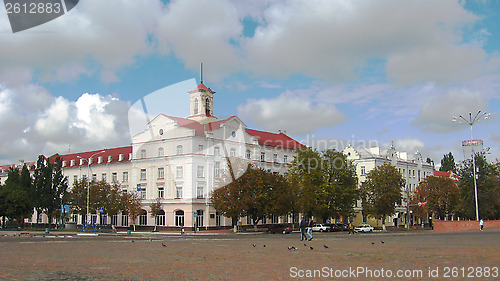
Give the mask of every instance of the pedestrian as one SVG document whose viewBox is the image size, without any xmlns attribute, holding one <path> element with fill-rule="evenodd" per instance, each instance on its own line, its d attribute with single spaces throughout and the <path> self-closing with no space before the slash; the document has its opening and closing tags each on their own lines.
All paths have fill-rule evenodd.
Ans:
<svg viewBox="0 0 500 281">
<path fill-rule="evenodd" d="M 306 224 L 307 224 L 305 219 L 303 215 L 301 218 L 301 220 L 299 226 L 301 234 L 301 239 L 299 240 L 303 241 L 304 239 L 307 240 L 307 238 L 305 234 L 306 232 Z"/>
<path fill-rule="evenodd" d="M 309 240 L 310 242 L 313 238 L 312 233 L 313 222 L 312 218 L 309 218 L 309 221 L 307 227 L 307 233 L 309 237 L 308 241 Z"/>
<path fill-rule="evenodd" d="M 484 223 L 483 219 L 481 219 L 480 222 L 480 230 L 483 231 Z"/>
<path fill-rule="evenodd" d="M 350 222 L 349 226 L 349 230 L 348 234 L 351 235 L 349 234 L 354 234 L 354 226 L 352 222 Z"/>
</svg>

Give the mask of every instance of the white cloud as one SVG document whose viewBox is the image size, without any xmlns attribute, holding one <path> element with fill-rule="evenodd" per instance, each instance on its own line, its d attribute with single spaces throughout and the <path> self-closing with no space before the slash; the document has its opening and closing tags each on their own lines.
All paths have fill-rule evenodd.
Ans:
<svg viewBox="0 0 500 281">
<path fill-rule="evenodd" d="M 39 86 L 28 84 L 28 85 L 12 88 L 0 88 L 0 121 L 2 145 L 0 149 L 0 164 L 16 163 L 19 158 L 28 161 L 36 160 L 37 155 L 42 154 L 51 155 L 55 153 L 67 153 L 70 146 L 79 151 L 124 145 L 128 145 L 130 141 L 127 115 L 129 104 L 112 97 L 95 94 L 83 94 L 75 103 L 62 97 L 54 97 L 45 89 Z"/>
<path fill-rule="evenodd" d="M 330 127 L 343 122 L 347 119 L 334 105 L 321 104 L 313 103 L 308 97 L 300 97 L 297 95 L 289 92 L 272 99 L 249 99 L 246 104 L 238 106 L 238 114 L 244 120 L 246 119 L 262 129 L 275 132 L 279 130 L 283 130 L 292 135 L 303 135 L 312 133 L 319 128 Z"/>
<path fill-rule="evenodd" d="M 155 33 L 157 21 L 160 17 L 162 9 L 161 1 L 88 0 L 80 1 L 78 5 L 67 14 L 47 23 L 22 32 L 12 34 L 8 23 L 3 26 L 0 35 L 1 40 L 0 49 L 1 72 L 12 67 L 23 67 L 41 70 L 40 79 L 51 81 L 57 80 L 62 81 L 72 80 L 83 74 L 92 74 L 98 69 L 104 72 L 105 80 L 111 76 L 108 72 L 114 72 L 122 67 L 133 63 L 136 56 L 148 53 L 152 49 L 149 35 Z M 5 13 L 0 13 L 0 22 L 5 22 L 7 17 Z"/>
<path fill-rule="evenodd" d="M 418 116 L 413 122 L 413 124 L 427 131 L 440 132 L 449 132 L 463 129 L 463 126 L 460 126 L 452 122 L 452 117 L 466 114 L 469 112 L 476 112 L 479 110 L 485 110 L 487 106 L 487 103 L 481 93 L 476 91 L 472 91 L 467 89 L 452 89 L 445 95 L 439 96 L 429 101 L 423 105 Z"/>
</svg>

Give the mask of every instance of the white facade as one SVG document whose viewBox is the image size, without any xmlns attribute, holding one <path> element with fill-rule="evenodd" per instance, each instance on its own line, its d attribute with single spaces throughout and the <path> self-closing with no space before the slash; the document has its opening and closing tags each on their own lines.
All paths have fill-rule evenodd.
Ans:
<svg viewBox="0 0 500 281">
<path fill-rule="evenodd" d="M 347 146 L 343 152 L 348 159 L 353 161 L 356 166 L 356 171 L 358 178 L 358 183 L 360 187 L 366 181 L 366 177 L 369 172 L 374 169 L 385 164 L 389 164 L 397 168 L 402 175 L 406 182 L 405 188 L 401 191 L 403 199 L 402 204 L 398 205 L 396 209 L 396 214 L 390 218 L 390 222 L 394 223 L 394 225 L 401 225 L 406 223 L 407 202 L 407 198 L 412 196 L 420 182 L 429 176 L 433 176 L 433 169 L 432 165 L 424 161 L 421 154 L 417 152 L 411 155 L 406 152 L 399 152 L 393 147 L 387 150 L 381 150 L 380 147 L 362 148 L 356 149 L 351 146 Z M 355 217 L 355 224 L 359 223 L 366 222 L 367 218 L 360 215 Z M 357 214 L 362 214 L 361 201 L 357 201 L 355 210 Z"/>
</svg>

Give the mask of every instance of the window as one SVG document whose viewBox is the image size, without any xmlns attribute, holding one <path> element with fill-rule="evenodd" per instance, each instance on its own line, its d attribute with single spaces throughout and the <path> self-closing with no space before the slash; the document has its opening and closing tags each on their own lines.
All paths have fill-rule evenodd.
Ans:
<svg viewBox="0 0 500 281">
<path fill-rule="evenodd" d="M 178 178 L 182 178 L 183 176 L 183 167 L 181 166 L 177 166 L 176 169 L 176 177 Z"/>
<path fill-rule="evenodd" d="M 199 178 L 203 178 L 204 176 L 204 166 L 197 166 L 197 177 Z"/>
<path fill-rule="evenodd" d="M 100 156 L 98 158 L 98 164 L 99 164 L 103 162 L 103 158 L 104 157 Z"/>
<path fill-rule="evenodd" d="M 278 161 L 278 154 L 274 153 L 276 154 L 273 154 L 273 162 L 277 163 Z"/>
<path fill-rule="evenodd" d="M 146 150 L 144 149 L 143 148 L 140 152 L 140 158 L 146 158 Z"/>
<path fill-rule="evenodd" d="M 202 145 L 198 145 L 198 149 L 199 153 L 203 153 L 204 151 L 204 146 Z"/>
<path fill-rule="evenodd" d="M 158 198 L 164 198 L 164 186 L 158 186 Z"/>
<path fill-rule="evenodd" d="M 73 180 L 74 183 L 78 181 L 78 175 L 74 175 Z"/>
<path fill-rule="evenodd" d="M 75 165 L 75 161 L 73 158 L 70 162 L 70 166 L 74 166 Z"/>
<path fill-rule="evenodd" d="M 141 169 L 140 172 L 140 180 L 146 180 L 146 169 Z"/>
<path fill-rule="evenodd" d="M 113 172 L 112 175 L 112 182 L 117 182 L 118 181 L 117 177 L 117 173 L 115 172 Z"/>
<path fill-rule="evenodd" d="M 147 225 L 147 211 L 145 210 L 141 210 L 139 217 L 139 225 Z"/>
<path fill-rule="evenodd" d="M 194 115 L 198 114 L 198 111 L 199 103 L 197 98 L 195 98 L 194 102 L 194 106 L 193 111 Z"/>
<path fill-rule="evenodd" d="M 246 150 L 245 155 L 246 159 L 250 160 L 251 158 L 251 154 L 250 150 Z"/>
<path fill-rule="evenodd" d="M 122 181 L 124 182 L 128 182 L 128 172 L 123 172 L 122 177 Z"/>
<path fill-rule="evenodd" d="M 128 226 L 129 222 L 128 224 L 128 214 L 126 213 L 122 213 L 121 218 L 121 225 L 124 226 Z"/>
<path fill-rule="evenodd" d="M 142 199 L 146 199 L 146 186 L 144 185 L 139 185 L 141 186 L 140 189 L 140 198 Z"/>
<path fill-rule="evenodd" d="M 284 164 L 288 164 L 288 159 L 287 155 L 284 155 L 283 158 L 283 162 Z"/>
<path fill-rule="evenodd" d="M 118 215 L 112 215 L 111 218 L 111 225 L 117 226 L 118 224 Z"/>
<path fill-rule="evenodd" d="M 159 179 L 163 179 L 164 177 L 164 168 L 162 167 L 163 168 L 158 168 L 158 177 Z"/>
<path fill-rule="evenodd" d="M 220 156 L 220 148 L 217 146 L 215 146 L 214 149 L 214 155 L 218 156 L 219 154 Z"/>
<path fill-rule="evenodd" d="M 204 198 L 204 186 L 199 184 L 197 187 L 197 198 Z"/>
<path fill-rule="evenodd" d="M 160 210 L 156 215 L 156 225 L 160 226 L 164 226 L 165 224 L 165 212 L 164 210 Z"/>
<path fill-rule="evenodd" d="M 260 159 L 263 163 L 265 160 L 265 152 L 261 152 L 261 156 Z"/>
<path fill-rule="evenodd" d="M 205 103 L 205 112 L 206 110 L 205 114 L 208 116 L 212 115 L 211 114 L 210 109 L 210 99 L 208 98 L 206 98 Z"/>
<path fill-rule="evenodd" d="M 103 181 L 107 181 L 107 174 L 106 173 L 102 173 L 102 179 Z"/>
<path fill-rule="evenodd" d="M 182 145 L 178 145 L 177 148 L 176 152 L 177 150 L 177 155 L 179 155 L 183 154 L 183 149 Z"/>
<path fill-rule="evenodd" d="M 365 175 L 366 174 L 365 167 L 366 166 L 362 166 L 360 167 L 361 169 L 361 175 Z"/>
<path fill-rule="evenodd" d="M 236 155 L 236 149 L 232 148 L 230 150 L 230 157 L 235 157 Z"/>
<path fill-rule="evenodd" d="M 182 186 L 176 186 L 176 198 L 182 198 L 183 194 L 182 193 Z"/>
<path fill-rule="evenodd" d="M 184 211 L 180 210 L 176 210 L 178 211 L 175 211 L 175 226 L 180 226 L 180 227 L 184 226 Z"/>
<path fill-rule="evenodd" d="M 158 148 L 158 155 L 159 157 L 163 157 L 164 155 L 164 149 L 165 148 L 162 147 Z"/>
<path fill-rule="evenodd" d="M 103 225 L 107 224 L 107 215 L 105 214 L 100 214 L 100 224 Z"/>
<path fill-rule="evenodd" d="M 92 181 L 97 181 L 97 174 L 92 174 Z"/>
<path fill-rule="evenodd" d="M 201 227 L 204 226 L 204 211 L 202 210 L 197 210 L 196 225 L 197 227 Z"/>
<path fill-rule="evenodd" d="M 220 178 L 221 175 L 220 170 L 220 162 L 215 162 L 214 165 L 214 177 L 216 178 Z"/>
</svg>

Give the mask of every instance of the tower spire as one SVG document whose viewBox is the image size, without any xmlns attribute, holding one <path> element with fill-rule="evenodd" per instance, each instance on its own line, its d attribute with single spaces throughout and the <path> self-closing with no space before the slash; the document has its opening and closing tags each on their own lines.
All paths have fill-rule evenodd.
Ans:
<svg viewBox="0 0 500 281">
<path fill-rule="evenodd" d="M 200 79 L 202 84 L 203 82 L 203 63 L 201 63 L 200 70 L 200 77 L 201 75 Z"/>
</svg>

